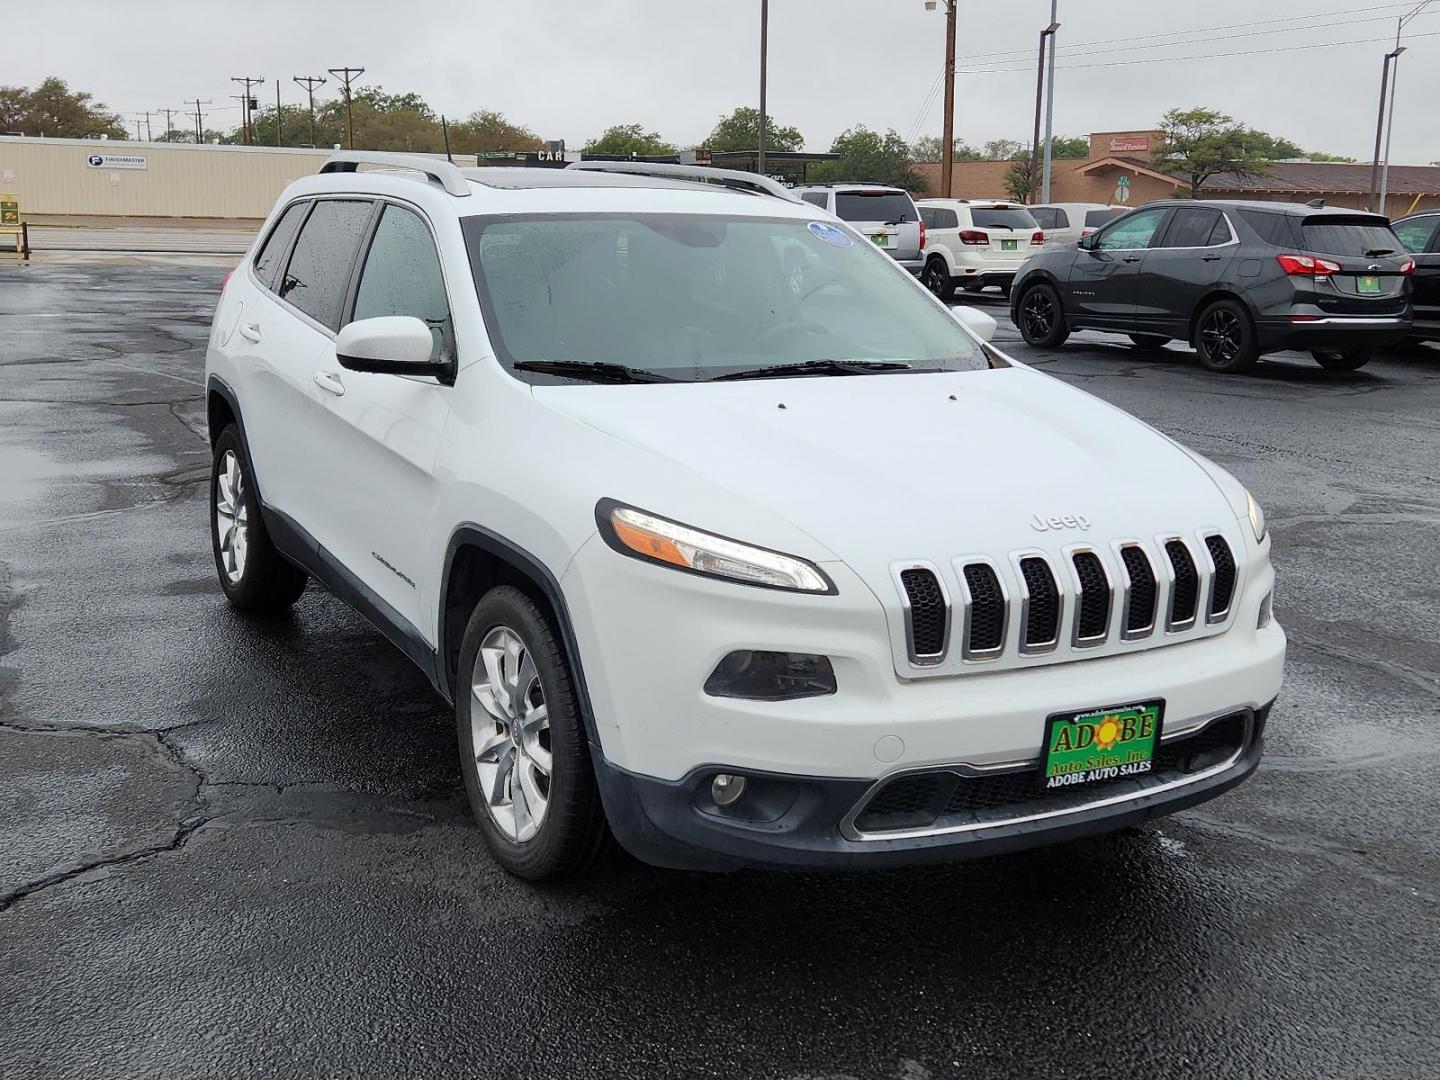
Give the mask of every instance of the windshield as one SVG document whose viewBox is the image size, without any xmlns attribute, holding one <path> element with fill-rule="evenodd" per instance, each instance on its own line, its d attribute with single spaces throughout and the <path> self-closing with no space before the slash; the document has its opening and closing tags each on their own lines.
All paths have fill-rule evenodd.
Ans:
<svg viewBox="0 0 1440 1080">
<path fill-rule="evenodd" d="M 875 222 L 913 222 L 917 220 L 917 212 L 910 197 L 902 192 L 880 191 L 853 191 L 836 193 L 836 215 L 844 221 Z"/>
<path fill-rule="evenodd" d="M 470 217 L 462 222 L 482 308 L 497 356 L 508 366 L 561 362 L 614 365 L 690 382 L 755 368 L 821 361 L 858 362 L 885 361 L 928 370 L 978 370 L 989 366 L 979 344 L 882 252 L 830 221 L 689 215 Z M 521 370 L 520 377 L 539 383 L 556 378 Z"/>
<path fill-rule="evenodd" d="M 1326 217 L 1302 221 L 1302 243 L 1306 250 L 1322 254 L 1362 257 L 1372 257 L 1403 252 L 1403 247 L 1385 219 L 1372 217 L 1342 218 Z"/>
<path fill-rule="evenodd" d="M 1030 211 L 1016 208 L 990 208 L 974 207 L 971 211 L 972 222 L 976 228 L 1002 228 L 1029 231 L 1037 229 L 1037 223 Z"/>
</svg>

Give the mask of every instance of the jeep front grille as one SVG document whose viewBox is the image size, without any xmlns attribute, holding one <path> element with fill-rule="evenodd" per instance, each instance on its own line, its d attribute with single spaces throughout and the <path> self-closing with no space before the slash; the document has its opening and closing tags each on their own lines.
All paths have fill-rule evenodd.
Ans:
<svg viewBox="0 0 1440 1080">
<path fill-rule="evenodd" d="M 1021 558 L 1019 565 L 1026 591 L 1024 625 L 1023 651 L 1037 652 L 1051 650 L 1058 644 L 1060 628 L 1061 608 L 1060 592 L 1047 560 L 1038 556 Z"/>
<path fill-rule="evenodd" d="M 966 592 L 964 654 L 967 659 L 984 659 L 999 655 L 1003 651 L 1008 614 L 1006 599 L 994 567 L 987 563 L 972 562 L 964 566 L 963 577 Z"/>
<path fill-rule="evenodd" d="M 944 658 L 948 639 L 949 611 L 945 596 L 935 572 L 929 568 L 917 567 L 901 571 L 900 579 L 906 595 L 906 615 L 911 661 L 920 664 L 935 663 Z"/>
<path fill-rule="evenodd" d="M 1176 538 L 1166 542 L 1165 548 L 1173 573 L 1173 585 L 1167 629 L 1179 630 L 1194 625 L 1198 602 L 1199 582 L 1197 569 L 1188 547 L 1182 540 Z"/>
<path fill-rule="evenodd" d="M 1074 633 L 1074 643 L 1078 646 L 1093 646 L 1104 642 L 1108 633 L 1111 594 L 1109 582 L 1104 567 L 1096 553 L 1092 551 L 1078 551 L 1071 557 L 1078 582 L 1079 604 Z"/>
<path fill-rule="evenodd" d="M 1126 575 L 1128 592 L 1125 613 L 1124 635 L 1127 639 L 1147 635 L 1154 627 L 1158 594 L 1158 583 L 1148 558 L 1142 548 L 1135 544 L 1128 544 L 1121 549 L 1121 558 Z"/>
<path fill-rule="evenodd" d="M 1229 546 L 1222 536 L 1217 534 L 1206 537 L 1205 542 L 1211 561 L 1213 574 L 1206 620 L 1213 622 L 1223 619 L 1228 613 L 1233 596 L 1236 579 L 1236 564 Z"/>
</svg>

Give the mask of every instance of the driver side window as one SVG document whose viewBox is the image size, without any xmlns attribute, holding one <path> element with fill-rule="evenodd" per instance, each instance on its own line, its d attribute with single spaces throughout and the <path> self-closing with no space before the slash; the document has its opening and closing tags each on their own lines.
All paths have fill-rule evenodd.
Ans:
<svg viewBox="0 0 1440 1080">
<path fill-rule="evenodd" d="M 1163 207 L 1138 212 L 1120 220 L 1099 234 L 1095 244 L 1096 250 L 1130 250 L 1147 248 L 1169 209 Z"/>
</svg>

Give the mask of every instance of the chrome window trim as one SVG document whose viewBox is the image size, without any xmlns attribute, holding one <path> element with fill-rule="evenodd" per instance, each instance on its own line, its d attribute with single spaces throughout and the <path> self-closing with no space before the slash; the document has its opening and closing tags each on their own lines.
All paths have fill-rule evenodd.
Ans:
<svg viewBox="0 0 1440 1080">
<path fill-rule="evenodd" d="M 911 666 L 918 668 L 932 668 L 944 663 L 949 654 L 953 623 L 953 603 L 943 575 L 934 563 L 924 560 L 909 560 L 891 564 L 891 573 L 901 602 L 902 616 L 906 637 L 906 653 Z M 926 570 L 933 575 L 938 585 L 944 605 L 944 626 L 941 651 L 936 654 L 917 654 L 914 641 L 913 613 L 908 591 L 902 577 L 902 573 L 910 570 Z"/>
<path fill-rule="evenodd" d="M 1155 567 L 1155 561 L 1140 538 L 1124 538 L 1112 541 L 1111 546 L 1114 557 L 1123 581 L 1118 612 L 1119 640 L 1124 641 L 1142 640 L 1153 635 L 1157 627 L 1161 596 L 1161 581 Z M 1150 569 L 1151 577 L 1155 591 L 1155 598 L 1150 615 L 1150 621 L 1145 627 L 1132 631 L 1128 628 L 1130 599 L 1134 584 L 1123 556 L 1125 550 L 1132 547 L 1140 551 Z"/>
<path fill-rule="evenodd" d="M 1171 533 L 1157 536 L 1157 546 L 1162 554 L 1167 583 L 1166 594 L 1164 598 L 1165 609 L 1165 633 L 1170 634 L 1180 634 L 1194 629 L 1197 624 L 1201 601 L 1204 593 L 1204 583 L 1201 579 L 1200 564 L 1189 544 L 1183 535 Z M 1172 542 L 1180 542 L 1189 554 L 1197 576 L 1197 591 L 1195 613 L 1187 620 L 1175 621 L 1174 616 L 1174 607 L 1176 580 L 1176 571 L 1166 546 Z"/>
<path fill-rule="evenodd" d="M 1018 619 L 1017 649 L 1020 655 L 1029 656 L 1041 655 L 1053 652 L 1058 649 L 1066 617 L 1067 593 L 1051 559 L 1047 553 L 1038 549 L 1025 549 L 1011 553 L 1010 560 L 1018 587 L 1020 601 Z M 1028 559 L 1040 559 L 1046 566 L 1057 592 L 1057 613 L 1054 636 L 1047 642 L 1034 645 L 1027 644 L 1028 621 L 1030 598 L 1029 588 L 1021 565 Z"/>
<path fill-rule="evenodd" d="M 867 834 L 855 827 L 855 823 L 873 799 L 885 785 L 907 776 L 931 773 L 950 772 L 965 776 L 986 776 L 1034 769 L 1038 759 L 984 766 L 961 763 L 900 770 L 876 780 L 840 822 L 840 832 L 852 842 L 871 843 L 969 833 L 1067 817 L 1169 792 L 1212 778 L 1233 768 L 1253 746 L 1255 731 L 1255 706 L 1243 706 L 1216 713 L 1175 732 L 1162 731 L 1161 744 L 1195 736 L 1217 721 L 1239 714 L 1245 716 L 1245 732 L 1241 745 L 1234 755 L 1208 769 L 1137 792 L 1132 791 L 1065 808 L 988 821 L 948 826 L 926 826 Z"/>
<path fill-rule="evenodd" d="M 976 554 L 954 558 L 952 562 L 952 567 L 959 585 L 963 602 L 963 613 L 961 623 L 961 655 L 964 662 L 981 663 L 992 661 L 1004 655 L 1010 628 L 1010 609 L 1011 599 L 1005 576 L 994 559 L 986 555 Z M 984 565 L 989 567 L 994 574 L 1000 591 L 1002 620 L 998 647 L 987 650 L 971 650 L 970 645 L 973 598 L 964 572 L 965 566 Z"/>
<path fill-rule="evenodd" d="M 1074 600 L 1071 627 L 1071 648 L 1078 650 L 1097 648 L 1108 642 L 1114 621 L 1115 593 L 1115 580 L 1101 550 L 1090 544 L 1067 545 L 1062 551 L 1072 580 Z M 1106 581 L 1107 593 L 1107 609 L 1105 626 L 1101 635 L 1081 638 L 1080 625 L 1084 601 L 1084 588 L 1074 561 L 1077 554 L 1093 554 L 1098 561 Z"/>
</svg>

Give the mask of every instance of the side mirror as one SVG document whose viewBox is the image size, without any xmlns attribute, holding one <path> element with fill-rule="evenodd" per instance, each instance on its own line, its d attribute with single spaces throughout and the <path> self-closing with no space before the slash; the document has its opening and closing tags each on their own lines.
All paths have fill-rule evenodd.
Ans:
<svg viewBox="0 0 1440 1080">
<path fill-rule="evenodd" d="M 450 373 L 450 364 L 431 362 L 435 339 L 430 329 L 422 320 L 411 316 L 383 316 L 355 321 L 342 328 L 337 337 L 335 346 L 338 361 L 342 367 L 352 371 L 385 374 L 441 376 Z"/>
<path fill-rule="evenodd" d="M 950 309 L 952 316 L 961 324 L 983 341 L 988 343 L 993 341 L 997 331 L 997 321 L 987 313 L 977 308 L 965 306 L 958 306 Z"/>
</svg>

